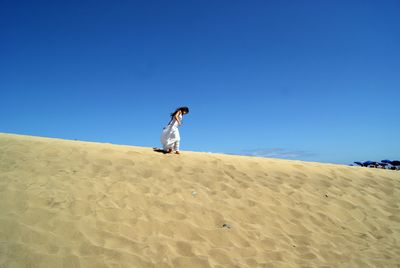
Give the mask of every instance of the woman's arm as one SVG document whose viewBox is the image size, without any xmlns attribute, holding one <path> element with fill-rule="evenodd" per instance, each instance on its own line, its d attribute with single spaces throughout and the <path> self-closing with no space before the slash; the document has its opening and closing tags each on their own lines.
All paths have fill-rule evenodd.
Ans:
<svg viewBox="0 0 400 268">
<path fill-rule="evenodd" d="M 183 112 L 179 111 L 175 114 L 174 119 L 175 117 L 175 119 L 178 123 L 178 125 L 181 125 L 181 123 L 179 119 L 179 115 Z"/>
</svg>

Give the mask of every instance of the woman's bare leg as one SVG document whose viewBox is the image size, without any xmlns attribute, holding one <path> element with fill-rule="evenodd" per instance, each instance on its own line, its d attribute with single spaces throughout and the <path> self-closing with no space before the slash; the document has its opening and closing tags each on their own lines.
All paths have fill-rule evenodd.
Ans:
<svg viewBox="0 0 400 268">
<path fill-rule="evenodd" d="M 180 154 L 179 149 L 180 142 L 178 141 L 177 140 L 174 144 L 173 148 L 174 148 L 176 154 Z"/>
</svg>

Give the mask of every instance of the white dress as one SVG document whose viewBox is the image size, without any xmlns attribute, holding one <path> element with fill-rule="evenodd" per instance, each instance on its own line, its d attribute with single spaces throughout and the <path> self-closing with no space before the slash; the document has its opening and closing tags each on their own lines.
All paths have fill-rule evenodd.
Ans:
<svg viewBox="0 0 400 268">
<path fill-rule="evenodd" d="M 161 143 L 163 146 L 163 150 L 167 151 L 167 150 L 171 149 L 177 151 L 179 151 L 180 136 L 178 126 L 178 122 L 177 122 L 174 117 L 167 126 L 163 128 L 163 130 L 161 136 Z M 181 113 L 178 117 L 180 121 L 182 120 L 182 116 Z"/>
</svg>

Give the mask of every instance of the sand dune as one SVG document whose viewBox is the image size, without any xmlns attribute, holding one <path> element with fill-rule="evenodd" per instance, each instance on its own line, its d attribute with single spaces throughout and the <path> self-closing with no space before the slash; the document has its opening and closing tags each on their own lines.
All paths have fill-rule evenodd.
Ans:
<svg viewBox="0 0 400 268">
<path fill-rule="evenodd" d="M 400 267 L 400 172 L 296 161 L 189 152 L 184 152 L 180 155 L 163 155 L 146 148 L 33 137 L 5 134 L 0 134 L 0 267 L 216 267 Z"/>
</svg>

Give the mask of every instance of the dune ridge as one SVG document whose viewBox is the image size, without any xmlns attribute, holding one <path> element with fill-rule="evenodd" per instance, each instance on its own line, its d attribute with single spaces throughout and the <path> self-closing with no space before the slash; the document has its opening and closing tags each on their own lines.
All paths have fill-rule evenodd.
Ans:
<svg viewBox="0 0 400 268">
<path fill-rule="evenodd" d="M 296 161 L 183 151 L 181 155 L 166 155 L 154 152 L 151 148 L 85 142 L 7 134 L 0 134 L 0 267 L 219 267 L 400 267 L 400 172 L 395 171 Z"/>
</svg>

